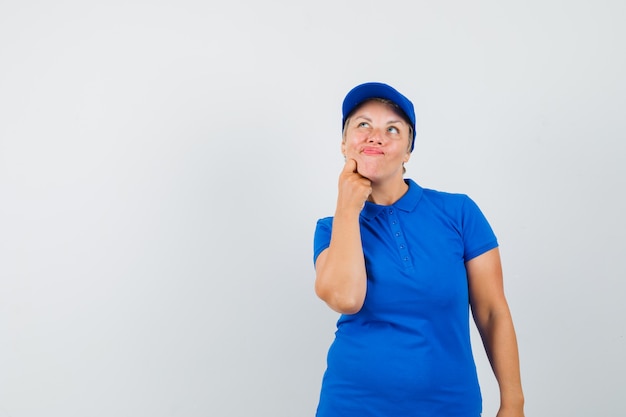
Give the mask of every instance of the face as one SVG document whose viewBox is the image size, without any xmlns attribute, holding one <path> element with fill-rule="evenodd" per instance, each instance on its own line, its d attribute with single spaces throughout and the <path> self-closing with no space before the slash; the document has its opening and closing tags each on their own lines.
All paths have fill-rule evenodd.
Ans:
<svg viewBox="0 0 626 417">
<path fill-rule="evenodd" d="M 398 113 L 390 105 L 376 101 L 369 101 L 357 108 L 349 119 L 344 131 L 344 136 L 342 144 L 342 153 L 348 158 L 356 160 L 358 173 L 369 179 L 374 183 L 403 178 L 403 164 L 409 160 L 410 156 L 409 143 L 410 127 Z"/>
</svg>

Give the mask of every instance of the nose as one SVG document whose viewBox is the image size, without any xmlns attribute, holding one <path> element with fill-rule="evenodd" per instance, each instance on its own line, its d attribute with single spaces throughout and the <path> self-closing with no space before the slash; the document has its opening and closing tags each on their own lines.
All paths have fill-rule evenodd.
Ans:
<svg viewBox="0 0 626 417">
<path fill-rule="evenodd" d="M 374 128 L 368 137 L 368 143 L 373 143 L 382 144 L 382 140 L 383 136 L 381 133 L 379 129 L 375 129 Z"/>
</svg>

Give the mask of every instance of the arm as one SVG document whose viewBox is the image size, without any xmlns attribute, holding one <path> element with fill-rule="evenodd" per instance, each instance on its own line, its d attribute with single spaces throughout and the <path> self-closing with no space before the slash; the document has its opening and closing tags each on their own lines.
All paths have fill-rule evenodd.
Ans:
<svg viewBox="0 0 626 417">
<path fill-rule="evenodd" d="M 371 191 L 371 182 L 356 172 L 356 161 L 349 159 L 340 175 L 338 199 L 334 218 L 330 243 L 328 248 L 320 253 L 316 261 L 316 275 L 315 288 L 316 294 L 334 310 L 343 314 L 354 314 L 360 310 L 364 302 L 366 291 L 366 273 L 360 233 L 359 218 L 360 212 Z"/>
<path fill-rule="evenodd" d="M 484 346 L 500 390 L 500 407 L 497 417 L 523 417 L 524 400 L 521 383 L 519 359 L 516 336 L 510 312 L 504 293 L 502 271 L 499 250 L 495 248 L 471 260 L 466 263 L 472 312 L 476 324 L 483 341 Z"/>
</svg>

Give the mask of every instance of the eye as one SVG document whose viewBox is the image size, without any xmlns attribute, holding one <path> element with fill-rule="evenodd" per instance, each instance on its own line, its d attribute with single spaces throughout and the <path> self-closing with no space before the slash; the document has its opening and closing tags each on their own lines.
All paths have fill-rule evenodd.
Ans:
<svg viewBox="0 0 626 417">
<path fill-rule="evenodd" d="M 394 126 L 389 126 L 387 130 L 389 132 L 394 134 L 398 134 L 400 133 L 398 128 Z"/>
<path fill-rule="evenodd" d="M 358 127 L 369 127 L 369 123 L 362 121 L 364 122 L 360 122 L 357 126 Z"/>
</svg>

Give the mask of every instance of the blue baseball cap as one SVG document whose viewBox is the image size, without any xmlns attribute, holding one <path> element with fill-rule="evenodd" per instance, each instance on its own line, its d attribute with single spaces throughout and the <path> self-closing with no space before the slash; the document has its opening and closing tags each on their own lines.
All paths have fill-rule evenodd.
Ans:
<svg viewBox="0 0 626 417">
<path fill-rule="evenodd" d="M 389 100 L 396 104 L 401 110 L 406 118 L 410 123 L 413 130 L 413 141 L 411 147 L 411 151 L 413 151 L 416 133 L 415 124 L 415 114 L 414 107 L 411 101 L 392 87 L 384 83 L 370 82 L 356 86 L 348 93 L 344 99 L 342 107 L 343 114 L 342 123 L 342 130 L 345 125 L 346 120 L 357 107 L 369 99 L 380 98 Z"/>
</svg>

